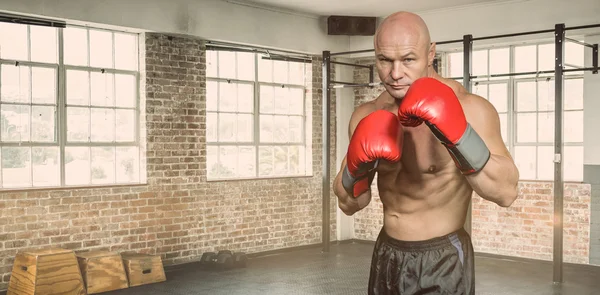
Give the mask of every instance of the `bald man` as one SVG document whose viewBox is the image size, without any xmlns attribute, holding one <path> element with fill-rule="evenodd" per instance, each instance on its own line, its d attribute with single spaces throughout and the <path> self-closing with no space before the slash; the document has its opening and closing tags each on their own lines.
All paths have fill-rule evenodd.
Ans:
<svg viewBox="0 0 600 295">
<path fill-rule="evenodd" d="M 374 246 L 368 289 L 368 294 L 475 294 L 473 246 L 469 235 L 463 228 L 473 191 L 483 198 L 503 207 L 509 207 L 517 197 L 518 171 L 501 137 L 499 117 L 493 105 L 483 98 L 468 92 L 457 82 L 443 78 L 434 71 L 432 65 L 435 54 L 435 44 L 431 43 L 429 32 L 425 22 L 417 15 L 400 11 L 386 18 L 379 27 L 374 40 L 377 72 L 386 90 L 379 97 L 356 108 L 350 119 L 349 127 L 350 145 L 334 184 L 334 191 L 338 198 L 339 207 L 346 215 L 352 215 L 367 206 L 371 199 L 371 185 L 376 173 L 378 191 L 383 207 L 383 226 Z"/>
</svg>

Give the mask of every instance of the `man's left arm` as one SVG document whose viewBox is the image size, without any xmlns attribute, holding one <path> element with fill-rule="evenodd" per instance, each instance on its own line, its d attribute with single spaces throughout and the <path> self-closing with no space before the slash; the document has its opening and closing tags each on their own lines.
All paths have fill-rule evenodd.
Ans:
<svg viewBox="0 0 600 295">
<path fill-rule="evenodd" d="M 465 175 L 472 188 L 478 195 L 503 207 L 507 207 L 511 205 L 517 197 L 518 193 L 518 188 L 519 172 L 501 136 L 501 128 L 498 113 L 491 103 L 481 97 L 471 94 L 467 94 L 463 107 L 467 121 L 471 127 L 481 139 L 489 151 L 489 158 L 485 164 L 478 172 Z"/>
</svg>

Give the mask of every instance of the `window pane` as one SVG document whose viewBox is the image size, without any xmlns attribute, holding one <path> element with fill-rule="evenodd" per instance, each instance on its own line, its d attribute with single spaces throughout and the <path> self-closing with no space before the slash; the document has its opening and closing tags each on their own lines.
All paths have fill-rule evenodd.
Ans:
<svg viewBox="0 0 600 295">
<path fill-rule="evenodd" d="M 95 106 L 114 106 L 114 75 L 112 74 L 96 72 L 91 72 L 91 104 Z"/>
<path fill-rule="evenodd" d="M 289 74 L 289 83 L 299 85 L 305 85 L 305 68 L 306 64 L 305 63 L 297 62 L 289 62 L 290 73 Z"/>
<path fill-rule="evenodd" d="M 92 147 L 91 150 L 91 182 L 94 184 L 100 184 L 115 183 L 115 147 Z"/>
<path fill-rule="evenodd" d="M 555 52 L 555 45 L 553 44 L 546 44 L 542 45 L 538 45 L 538 69 L 539 71 L 543 71 L 554 70 Z"/>
<path fill-rule="evenodd" d="M 4 188 L 25 187 L 31 186 L 32 180 L 31 172 L 32 174 L 30 147 L 2 147 L 2 151 L 1 155 L 2 161 L 2 183 Z"/>
<path fill-rule="evenodd" d="M 555 121 L 554 112 L 539 112 L 538 115 L 538 142 L 550 143 L 554 143 L 554 123 Z"/>
<path fill-rule="evenodd" d="M 527 72 L 536 71 L 537 66 L 536 63 L 536 45 L 529 45 L 527 46 L 519 46 L 515 48 L 515 72 Z"/>
<path fill-rule="evenodd" d="M 464 66 L 463 59 L 463 53 L 461 52 L 456 52 L 458 53 L 453 53 L 449 54 L 449 63 L 450 77 L 463 77 L 463 64 Z"/>
<path fill-rule="evenodd" d="M 290 105 L 289 100 L 289 88 L 274 87 L 274 107 L 273 112 L 276 114 L 288 114 L 290 113 L 289 109 Z"/>
<path fill-rule="evenodd" d="M 35 142 L 53 142 L 56 140 L 55 135 L 56 126 L 55 125 L 55 116 L 56 108 L 51 106 L 33 106 L 31 119 L 32 121 L 31 140 Z"/>
<path fill-rule="evenodd" d="M 487 75 L 488 73 L 488 55 L 487 57 L 488 51 L 486 50 L 477 50 L 472 52 L 472 69 L 473 73 L 472 74 L 476 76 L 479 75 Z"/>
<path fill-rule="evenodd" d="M 253 115 L 249 114 L 237 114 L 237 142 L 253 142 L 254 125 L 253 120 Z"/>
<path fill-rule="evenodd" d="M 113 43 L 112 32 L 97 30 L 89 30 L 90 44 L 90 65 L 94 67 L 107 68 L 113 68 Z"/>
<path fill-rule="evenodd" d="M 34 67 L 32 70 L 32 102 L 36 104 L 56 104 L 56 71 L 54 68 L 50 68 Z"/>
<path fill-rule="evenodd" d="M 509 140 L 507 132 L 508 127 L 507 114 L 505 113 L 501 114 L 499 114 L 500 125 L 501 129 L 501 135 L 503 139 L 504 142 L 508 142 Z"/>
<path fill-rule="evenodd" d="M 56 63 L 57 61 L 58 44 L 57 39 L 57 28 L 39 26 L 31 25 L 30 28 L 31 56 L 31 60 L 35 62 Z"/>
<path fill-rule="evenodd" d="M 507 91 L 508 85 L 506 84 L 490 84 L 489 87 L 489 100 L 494 106 L 498 112 L 506 112 L 508 108 L 508 89 Z"/>
<path fill-rule="evenodd" d="M 543 81 L 537 82 L 538 96 L 538 111 L 554 111 L 555 105 L 555 91 L 554 93 L 555 84 L 553 80 L 548 81 Z"/>
<path fill-rule="evenodd" d="M 264 57 L 259 55 L 259 81 L 262 82 L 273 82 L 273 64 L 271 60 L 263 58 Z"/>
<path fill-rule="evenodd" d="M 252 84 L 238 84 L 238 102 L 237 111 L 240 112 L 252 113 L 254 108 L 254 92 Z"/>
<path fill-rule="evenodd" d="M 290 146 L 289 148 L 288 146 L 289 158 L 289 171 L 288 171 L 290 175 L 298 175 L 304 172 L 300 170 L 300 146 Z"/>
<path fill-rule="evenodd" d="M 90 183 L 91 170 L 90 163 L 90 147 L 65 147 L 65 183 L 68 185 L 82 185 Z"/>
<path fill-rule="evenodd" d="M 570 142 L 568 143 L 577 142 L 583 142 L 583 132 L 584 128 L 583 117 L 583 111 L 568 111 L 564 113 L 564 142 Z"/>
<path fill-rule="evenodd" d="M 88 65 L 88 41 L 87 30 L 80 28 L 68 27 L 63 29 L 64 49 L 64 64 L 84 66 Z"/>
<path fill-rule="evenodd" d="M 71 70 L 67 70 L 67 104 L 72 105 L 89 105 L 90 97 L 89 89 L 90 85 L 89 80 L 89 73 L 85 71 Z"/>
<path fill-rule="evenodd" d="M 117 107 L 123 107 L 132 108 L 136 106 L 137 100 L 137 87 L 136 78 L 134 75 L 124 74 L 115 74 L 115 78 L 116 104 Z"/>
<path fill-rule="evenodd" d="M 584 67 L 584 57 L 586 48 L 583 46 L 569 41 L 565 43 L 565 64 L 572 65 L 578 67 Z M 570 69 L 570 66 L 565 67 Z M 582 41 L 584 40 L 579 40 Z"/>
<path fill-rule="evenodd" d="M 236 114 L 219 113 L 219 125 L 218 136 L 220 142 L 234 142 L 236 139 L 236 134 L 237 118 Z"/>
<path fill-rule="evenodd" d="M 207 146 L 207 153 L 206 157 L 207 165 L 207 178 L 210 179 L 214 179 L 219 177 L 218 153 L 218 148 L 219 147 L 211 145 Z"/>
<path fill-rule="evenodd" d="M 216 51 L 211 50 L 207 50 L 206 53 L 206 76 L 209 77 L 218 77 L 218 55 Z"/>
<path fill-rule="evenodd" d="M 302 117 L 298 116 L 290 116 L 289 119 L 289 141 L 292 142 L 297 143 L 301 143 L 303 138 L 302 137 Z"/>
<path fill-rule="evenodd" d="M 113 142 L 115 139 L 115 113 L 114 109 L 91 109 L 91 142 Z"/>
<path fill-rule="evenodd" d="M 300 88 L 290 88 L 288 96 L 290 114 L 297 115 L 303 115 L 304 113 L 304 90 Z"/>
<path fill-rule="evenodd" d="M 254 80 L 255 74 L 255 53 L 251 53 L 237 52 L 237 63 L 238 79 L 243 80 Z"/>
<path fill-rule="evenodd" d="M 89 108 L 82 108 L 69 107 L 67 110 L 67 140 L 70 142 L 88 142 L 90 137 L 90 112 Z"/>
<path fill-rule="evenodd" d="M 537 180 L 554 180 L 554 164 L 553 160 L 554 156 L 554 146 L 538 146 L 537 149 L 538 152 L 537 157 Z"/>
<path fill-rule="evenodd" d="M 260 142 L 273 142 L 273 131 L 274 133 L 273 126 L 273 116 L 271 115 L 260 115 Z"/>
<path fill-rule="evenodd" d="M 207 112 L 206 127 L 207 128 L 206 133 L 206 141 L 209 142 L 215 142 L 217 141 L 217 137 L 218 123 L 217 118 L 218 114 L 213 112 Z"/>
<path fill-rule="evenodd" d="M 116 147 L 116 181 L 119 183 L 124 183 L 139 182 L 139 165 L 140 167 L 139 158 L 139 151 L 137 147 Z"/>
<path fill-rule="evenodd" d="M 564 180 L 568 181 L 583 181 L 583 158 L 584 152 L 582 146 L 565 146 L 563 152 L 564 160 L 563 165 Z"/>
<path fill-rule="evenodd" d="M 260 113 L 273 113 L 274 109 L 274 98 L 275 92 L 274 87 L 270 86 L 265 86 L 261 85 L 260 88 Z"/>
<path fill-rule="evenodd" d="M 56 186 L 60 184 L 60 165 L 59 151 L 58 147 L 32 147 L 32 156 L 33 178 L 33 186 Z"/>
<path fill-rule="evenodd" d="M 31 107 L 27 105 L 11 105 L 3 104 L 0 106 L 1 122 L 1 140 L 9 142 L 25 142 L 30 141 L 30 113 Z"/>
<path fill-rule="evenodd" d="M 220 166 L 219 177 L 224 178 L 231 178 L 237 176 L 238 171 L 237 167 L 238 161 L 238 148 L 235 146 L 219 146 L 219 160 Z"/>
<path fill-rule="evenodd" d="M 206 107 L 207 111 L 217 111 L 218 101 L 218 82 L 214 81 L 206 81 Z"/>
<path fill-rule="evenodd" d="M 536 146 L 514 146 L 515 154 L 515 162 L 519 171 L 521 181 L 522 180 L 536 180 Z"/>
<path fill-rule="evenodd" d="M 273 158 L 274 147 L 270 146 L 263 146 L 259 147 L 259 176 L 269 176 L 274 175 Z"/>
<path fill-rule="evenodd" d="M 232 79 L 236 78 L 236 59 L 235 52 L 223 51 L 218 51 L 218 62 L 219 78 L 225 78 Z"/>
<path fill-rule="evenodd" d="M 242 177 L 256 177 L 256 152 L 254 146 L 239 146 L 239 170 L 238 174 Z"/>
<path fill-rule="evenodd" d="M 24 60 L 28 59 L 27 29 L 27 25 L 7 23 L 2 22 L 0 25 L 0 59 Z"/>
<path fill-rule="evenodd" d="M 288 77 L 288 63 L 284 61 L 280 61 L 274 60 L 273 62 L 272 60 L 273 66 L 273 75 L 274 77 L 273 82 L 280 83 L 288 83 L 289 78 Z"/>
<path fill-rule="evenodd" d="M 135 110 L 130 110 L 116 109 L 116 130 L 119 132 L 116 132 L 116 142 L 131 142 L 135 141 L 135 133 L 136 129 Z"/>
<path fill-rule="evenodd" d="M 472 90 L 473 88 L 473 93 L 482 97 L 488 100 L 489 100 L 488 91 L 488 85 L 486 84 L 481 84 L 477 83 L 476 85 L 473 85 Z"/>
<path fill-rule="evenodd" d="M 537 124 L 536 126 L 537 118 L 536 113 L 525 113 L 523 114 L 517 114 L 517 142 L 523 143 L 526 142 L 536 142 L 536 134 Z"/>
<path fill-rule="evenodd" d="M 119 69 L 130 70 L 137 70 L 138 59 L 137 36 L 133 34 L 118 33 L 114 33 L 115 43 L 115 68 Z"/>
<path fill-rule="evenodd" d="M 220 82 L 219 85 L 219 111 L 226 112 L 235 112 L 237 109 L 237 84 Z"/>
<path fill-rule="evenodd" d="M 0 92 L 2 102 L 8 102 L 29 103 L 30 99 L 29 90 L 30 92 L 29 74 L 30 68 L 25 66 L 2 65 L 1 69 Z"/>
<path fill-rule="evenodd" d="M 510 53 L 509 48 L 502 48 L 500 49 L 493 49 L 489 51 L 490 59 L 490 74 L 505 74 L 510 72 L 509 65 L 510 67 Z M 505 79 L 505 77 L 502 78 Z"/>
<path fill-rule="evenodd" d="M 274 125 L 273 141 L 276 142 L 281 143 L 288 142 L 289 126 L 289 120 L 287 116 L 273 116 L 273 127 Z"/>
<path fill-rule="evenodd" d="M 288 175 L 288 147 L 286 146 L 275 146 L 274 148 L 273 146 L 274 152 L 274 175 L 275 175 L 279 176 Z"/>
<path fill-rule="evenodd" d="M 536 82 L 518 82 L 517 85 L 517 112 L 530 111 L 536 111 Z"/>
<path fill-rule="evenodd" d="M 584 92 L 583 79 L 566 79 L 564 82 L 564 110 L 570 110 L 583 109 L 583 100 Z"/>
</svg>

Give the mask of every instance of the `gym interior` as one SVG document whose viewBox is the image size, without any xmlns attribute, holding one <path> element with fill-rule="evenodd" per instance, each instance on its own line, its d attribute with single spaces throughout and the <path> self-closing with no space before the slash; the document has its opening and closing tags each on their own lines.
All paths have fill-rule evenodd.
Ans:
<svg viewBox="0 0 600 295">
<path fill-rule="evenodd" d="M 480 0 L 400 2 L 396 1 L 155 0 L 85 1 L 1 0 L 0 13 L 0 294 L 362 294 L 366 294 L 373 244 L 383 225 L 381 204 L 374 181 L 373 198 L 366 208 L 349 217 L 340 210 L 331 186 L 348 148 L 348 124 L 354 108 L 385 91 L 374 68 L 373 35 L 378 23 L 389 14 L 402 10 L 415 12 L 424 19 L 437 46 L 436 67 L 439 75 L 459 81 L 466 89 L 491 101 L 499 114 L 502 137 L 520 172 L 517 200 L 506 209 L 473 194 L 465 226 L 474 241 L 477 294 L 597 294 L 600 282 L 600 147 L 595 110 L 600 111 L 600 76 L 598 72 L 598 44 L 600 40 L 600 2 L 596 0 Z"/>
</svg>

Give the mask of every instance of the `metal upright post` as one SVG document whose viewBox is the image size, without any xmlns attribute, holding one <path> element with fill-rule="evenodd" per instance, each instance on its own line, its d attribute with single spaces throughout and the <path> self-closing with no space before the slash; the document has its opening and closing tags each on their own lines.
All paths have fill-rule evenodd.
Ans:
<svg viewBox="0 0 600 295">
<path fill-rule="evenodd" d="M 467 91 L 467 92 L 471 92 L 471 77 L 472 61 L 472 57 L 473 35 L 464 35 L 463 38 L 463 84 Z M 472 203 L 470 200 L 469 204 L 464 227 L 467 232 L 471 235 L 472 233 Z"/>
<path fill-rule="evenodd" d="M 323 51 L 322 72 L 322 93 L 323 97 L 322 102 L 322 143 L 323 149 L 322 160 L 323 164 L 322 195 L 322 213 L 323 217 L 322 224 L 322 232 L 323 252 L 329 252 L 330 244 L 330 162 L 330 112 L 330 106 L 331 102 L 330 93 L 330 83 L 331 79 L 330 68 L 330 51 Z"/>
<path fill-rule="evenodd" d="M 553 253 L 553 282 L 556 284 L 562 283 L 563 279 L 563 164 L 562 166 L 563 158 L 562 148 L 563 142 L 563 91 L 564 79 L 563 75 L 564 55 L 565 29 L 565 24 L 556 24 L 555 27 L 555 118 L 555 136 L 554 141 L 555 145 L 554 166 L 554 230 Z"/>
</svg>

